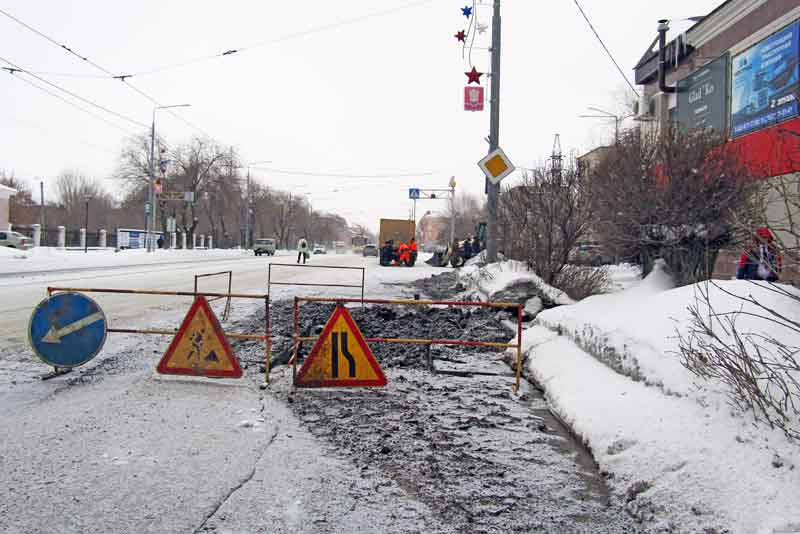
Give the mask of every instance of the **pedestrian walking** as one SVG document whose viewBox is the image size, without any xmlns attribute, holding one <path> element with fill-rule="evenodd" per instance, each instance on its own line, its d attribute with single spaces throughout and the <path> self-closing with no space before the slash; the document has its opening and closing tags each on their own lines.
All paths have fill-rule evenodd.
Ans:
<svg viewBox="0 0 800 534">
<path fill-rule="evenodd" d="M 305 237 L 301 237 L 298 242 L 297 249 L 298 247 L 298 252 L 297 263 L 299 264 L 302 257 L 303 264 L 307 264 L 306 263 L 309 253 L 309 248 L 308 243 Z"/>
<path fill-rule="evenodd" d="M 769 228 L 763 227 L 757 230 L 753 238 L 753 243 L 749 250 L 744 251 L 740 258 L 737 271 L 737 279 L 758 280 L 763 280 L 771 282 L 778 282 L 782 267 L 782 258 L 774 242 L 774 237 Z"/>
</svg>

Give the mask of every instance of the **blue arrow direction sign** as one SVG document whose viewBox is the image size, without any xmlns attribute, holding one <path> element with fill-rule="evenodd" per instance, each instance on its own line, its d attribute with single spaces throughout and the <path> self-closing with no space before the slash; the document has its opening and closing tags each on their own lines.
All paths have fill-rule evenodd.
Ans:
<svg viewBox="0 0 800 534">
<path fill-rule="evenodd" d="M 409 191 L 409 199 L 419 199 L 420 197 L 420 189 L 416 188 L 410 188 Z"/>
<path fill-rule="evenodd" d="M 95 301 L 80 293 L 65 292 L 55 294 L 39 303 L 31 315 L 28 332 L 30 344 L 34 352 L 42 361 L 54 367 L 63 368 L 76 367 L 89 361 L 100 351 L 106 339 L 107 325 L 105 315 Z"/>
</svg>

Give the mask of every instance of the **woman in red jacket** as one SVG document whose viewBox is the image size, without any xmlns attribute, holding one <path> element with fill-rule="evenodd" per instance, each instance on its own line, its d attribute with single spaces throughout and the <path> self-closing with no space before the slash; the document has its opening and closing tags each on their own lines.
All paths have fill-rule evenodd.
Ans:
<svg viewBox="0 0 800 534">
<path fill-rule="evenodd" d="M 774 241 L 774 236 L 768 228 L 762 227 L 757 230 L 753 240 L 753 246 L 742 254 L 738 264 L 737 279 L 762 280 L 773 282 L 778 282 L 782 267 L 782 259 Z"/>
</svg>

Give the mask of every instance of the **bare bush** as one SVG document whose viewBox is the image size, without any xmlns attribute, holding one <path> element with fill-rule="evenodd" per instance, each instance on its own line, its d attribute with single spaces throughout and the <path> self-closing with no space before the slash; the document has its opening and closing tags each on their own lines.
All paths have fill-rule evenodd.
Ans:
<svg viewBox="0 0 800 534">
<path fill-rule="evenodd" d="M 525 172 L 519 185 L 506 190 L 501 197 L 500 214 L 503 238 L 503 251 L 506 257 L 525 261 L 531 269 L 547 283 L 552 285 L 568 262 L 569 254 L 579 240 L 587 233 L 591 217 L 591 193 L 590 184 L 585 175 L 577 170 L 574 165 L 555 173 L 543 167 Z"/>
<path fill-rule="evenodd" d="M 691 327 L 688 333 L 679 333 L 679 347 L 682 364 L 691 372 L 700 378 L 717 380 L 726 385 L 731 404 L 742 411 L 751 411 L 756 421 L 781 430 L 791 439 L 800 439 L 800 344 L 786 344 L 785 339 L 800 340 L 800 313 L 785 314 L 750 294 L 746 296 L 737 295 L 713 283 L 698 285 L 698 299 L 689 309 L 691 317 Z M 770 291 L 789 300 L 796 311 L 800 312 L 800 291 L 784 286 L 762 282 L 750 282 L 766 291 Z M 740 309 L 716 311 L 710 297 L 711 285 L 741 303 Z M 738 321 L 743 318 L 769 328 L 754 329 L 741 327 Z M 777 331 L 780 335 L 764 333 Z"/>
<path fill-rule="evenodd" d="M 684 131 L 678 128 L 665 127 L 650 136 L 635 130 L 626 132 L 600 163 L 593 169 L 591 179 L 596 220 L 594 226 L 604 246 L 618 257 L 634 259 L 642 264 L 644 274 L 649 273 L 657 258 L 664 258 L 679 286 L 709 279 L 719 250 L 732 242 L 732 223 L 753 205 L 749 200 L 757 186 L 735 152 L 724 148 L 725 139 L 712 131 Z"/>
<path fill-rule="evenodd" d="M 590 296 L 607 292 L 610 286 L 610 275 L 608 269 L 604 267 L 592 267 L 573 265 L 566 265 L 556 278 L 554 284 L 558 288 L 565 292 L 570 297 L 575 300 L 581 300 Z"/>
</svg>

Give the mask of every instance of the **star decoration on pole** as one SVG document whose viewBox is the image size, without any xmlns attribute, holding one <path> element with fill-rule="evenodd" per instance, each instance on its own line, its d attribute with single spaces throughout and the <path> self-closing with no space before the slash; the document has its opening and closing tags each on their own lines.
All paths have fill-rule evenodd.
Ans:
<svg viewBox="0 0 800 534">
<path fill-rule="evenodd" d="M 455 33 L 455 37 L 459 40 L 457 41 L 465 42 L 466 36 L 465 32 L 463 29 L 456 34 Z"/>
<path fill-rule="evenodd" d="M 488 25 L 484 23 L 479 23 L 475 26 L 479 34 L 483 34 L 487 31 L 488 27 Z"/>
<path fill-rule="evenodd" d="M 468 18 L 471 16 L 472 12 L 472 7 L 466 6 L 461 9 L 464 16 Z"/>
<path fill-rule="evenodd" d="M 473 66 L 471 71 L 464 73 L 468 78 L 468 84 L 475 83 L 480 84 L 480 78 L 484 73 L 480 72 Z"/>
</svg>

